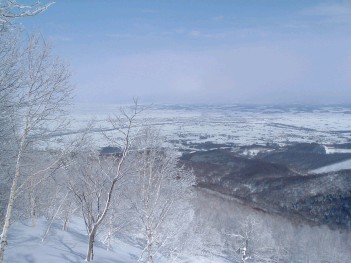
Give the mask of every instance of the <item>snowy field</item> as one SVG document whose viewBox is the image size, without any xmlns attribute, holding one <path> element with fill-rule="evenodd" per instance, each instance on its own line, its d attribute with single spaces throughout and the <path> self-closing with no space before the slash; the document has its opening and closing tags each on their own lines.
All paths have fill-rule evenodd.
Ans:
<svg viewBox="0 0 351 263">
<path fill-rule="evenodd" d="M 284 107 L 272 106 L 254 106 L 226 105 L 222 106 L 180 105 L 152 105 L 140 115 L 144 123 L 159 126 L 168 139 L 173 141 L 184 140 L 194 143 L 210 141 L 216 143 L 231 143 L 237 145 L 244 145 L 273 143 L 284 144 L 291 142 L 317 142 L 323 144 L 345 143 L 351 141 L 351 106 L 326 106 L 314 107 L 288 106 Z M 72 111 L 73 122 L 72 131 L 81 130 L 92 118 L 96 121 L 98 129 L 105 130 L 111 128 L 106 120 L 110 114 L 118 114 L 120 105 L 77 105 Z"/>
<path fill-rule="evenodd" d="M 146 108 L 139 117 L 138 124 L 158 126 L 166 138 L 167 142 L 182 150 L 198 150 L 198 144 L 213 144 L 217 147 L 235 148 L 239 146 L 275 144 L 282 146 L 296 142 L 314 142 L 325 145 L 327 154 L 340 153 L 351 153 L 351 147 L 342 149 L 336 148 L 335 144 L 351 143 L 351 106 L 283 106 L 205 105 L 151 105 Z M 111 146 L 111 143 L 107 141 L 100 131 L 105 131 L 106 136 L 115 134 L 107 119 L 114 114 L 119 114 L 120 107 L 128 108 L 128 105 L 81 105 L 75 105 L 71 115 L 73 119 L 69 134 L 78 134 L 92 119 L 96 123 L 92 133 L 98 147 Z M 345 169 L 351 169 L 351 160 L 341 163 L 311 171 L 315 173 Z M 251 149 L 248 155 L 255 155 L 265 148 Z"/>
</svg>

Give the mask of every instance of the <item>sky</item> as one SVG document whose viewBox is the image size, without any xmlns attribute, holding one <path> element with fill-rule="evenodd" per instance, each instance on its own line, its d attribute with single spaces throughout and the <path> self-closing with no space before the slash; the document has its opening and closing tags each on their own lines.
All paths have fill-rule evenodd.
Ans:
<svg viewBox="0 0 351 263">
<path fill-rule="evenodd" d="M 19 20 L 27 31 L 38 31 L 53 44 L 55 53 L 69 63 L 73 74 L 72 82 L 75 86 L 75 100 L 80 103 L 131 103 L 133 96 L 146 103 L 266 104 L 351 104 L 351 1 L 277 0 L 127 0 L 57 0 L 47 11 L 37 16 Z"/>
</svg>

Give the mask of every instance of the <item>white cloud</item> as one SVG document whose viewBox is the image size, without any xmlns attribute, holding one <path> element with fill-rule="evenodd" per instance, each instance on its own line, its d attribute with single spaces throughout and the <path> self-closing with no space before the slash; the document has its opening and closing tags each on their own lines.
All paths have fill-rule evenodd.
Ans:
<svg viewBox="0 0 351 263">
<path fill-rule="evenodd" d="M 328 28 L 334 31 L 347 30 L 346 34 L 349 34 L 349 29 L 351 25 L 351 2 L 345 2 L 333 3 L 325 3 L 314 6 L 309 8 L 303 9 L 299 14 L 303 16 L 300 19 L 300 24 L 304 24 L 310 27 L 310 29 L 315 28 L 321 28 L 322 25 L 324 29 Z"/>
<path fill-rule="evenodd" d="M 302 14 L 306 16 L 311 16 L 319 19 L 319 22 L 329 25 L 350 25 L 351 23 L 351 3 L 345 2 L 341 2 L 343 3 L 334 3 L 322 4 L 306 9 L 302 11 Z"/>
<path fill-rule="evenodd" d="M 222 15 L 218 15 L 220 16 L 215 16 L 210 19 L 217 22 L 224 20 L 226 18 Z"/>
<path fill-rule="evenodd" d="M 145 14 L 153 14 L 158 13 L 158 10 L 154 9 L 141 9 L 141 12 Z"/>
<path fill-rule="evenodd" d="M 133 38 L 138 36 L 136 34 L 124 33 L 109 33 L 105 35 L 107 36 L 106 37 L 114 39 L 123 38 Z"/>
<path fill-rule="evenodd" d="M 70 37 L 66 36 L 52 35 L 54 36 L 49 36 L 49 39 L 54 42 L 71 42 L 73 39 Z"/>
<path fill-rule="evenodd" d="M 320 4 L 316 6 L 302 10 L 302 14 L 306 15 L 321 16 L 340 16 L 351 15 L 351 4 L 347 3 L 332 3 L 334 4 L 327 3 L 323 3 L 325 4 Z"/>
</svg>

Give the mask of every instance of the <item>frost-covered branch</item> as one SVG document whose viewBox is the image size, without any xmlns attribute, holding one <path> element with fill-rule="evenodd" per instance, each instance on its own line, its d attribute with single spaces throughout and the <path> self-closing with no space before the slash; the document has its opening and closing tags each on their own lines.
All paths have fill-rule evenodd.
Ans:
<svg viewBox="0 0 351 263">
<path fill-rule="evenodd" d="M 7 30 L 9 27 L 13 26 L 12 21 L 17 18 L 21 18 L 33 16 L 37 15 L 43 12 L 49 8 L 54 2 L 51 2 L 47 4 L 42 4 L 40 0 L 31 4 L 23 4 L 19 3 L 15 0 L 5 0 L 0 3 L 0 33 Z"/>
</svg>

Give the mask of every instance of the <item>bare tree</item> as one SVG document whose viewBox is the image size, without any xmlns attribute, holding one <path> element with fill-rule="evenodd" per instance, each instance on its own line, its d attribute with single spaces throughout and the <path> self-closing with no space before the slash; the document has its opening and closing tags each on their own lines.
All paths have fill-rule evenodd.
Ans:
<svg viewBox="0 0 351 263">
<path fill-rule="evenodd" d="M 23 165 L 29 150 L 33 150 L 37 146 L 63 127 L 63 119 L 65 116 L 65 109 L 70 102 L 71 94 L 71 86 L 69 82 L 70 75 L 67 65 L 51 55 L 50 48 L 44 40 L 37 36 L 33 36 L 28 41 L 28 45 L 20 51 L 20 63 L 21 75 L 18 81 L 20 84 L 16 90 L 12 90 L 15 94 L 14 98 L 8 108 L 9 119 L 16 148 L 16 156 L 14 162 L 14 173 L 11 177 L 11 184 L 1 236 L 0 251 L 0 262 L 3 261 L 4 252 L 7 245 L 7 237 L 15 200 L 19 195 L 28 185 L 33 177 L 48 173 L 60 161 L 57 159 L 40 170 L 34 169 L 24 169 Z M 9 83 L 14 80 L 8 79 Z M 31 172 L 25 174 L 24 171 Z M 40 181 L 44 179 L 42 175 Z"/>
<path fill-rule="evenodd" d="M 182 220 L 185 216 L 184 212 L 189 211 L 189 207 L 185 207 L 185 201 L 188 192 L 193 183 L 193 177 L 191 173 L 186 171 L 178 165 L 176 154 L 171 149 L 164 147 L 162 138 L 157 130 L 148 127 L 141 130 L 138 136 L 131 159 L 134 165 L 133 173 L 128 176 L 130 180 L 129 186 L 130 198 L 132 205 L 138 217 L 143 230 L 146 242 L 142 255 L 140 257 L 140 261 L 144 258 L 146 262 L 150 263 L 154 262 L 155 254 L 162 251 L 166 254 L 174 256 L 177 252 L 177 248 L 173 242 L 178 235 L 182 228 L 182 224 L 189 223 Z"/>
<path fill-rule="evenodd" d="M 101 218 L 105 209 L 106 203 L 109 207 L 109 196 L 105 195 L 109 190 L 108 188 L 111 182 L 111 173 L 107 172 L 105 173 L 106 166 L 111 165 L 104 161 L 106 160 L 101 159 L 96 149 L 85 146 L 85 149 L 80 149 L 73 158 L 73 162 L 71 166 L 68 170 L 69 186 L 70 191 L 74 194 L 75 199 L 80 208 L 82 217 L 83 217 L 88 237 L 88 249 L 86 258 L 87 262 L 93 260 L 94 254 L 94 244 L 98 229 L 103 222 Z M 106 209 L 106 214 L 108 209 Z"/>
<path fill-rule="evenodd" d="M 45 232 L 42 238 L 42 242 L 43 242 L 49 233 L 49 232 L 54 221 L 57 217 L 61 210 L 63 205 L 64 205 L 67 198 L 69 194 L 69 192 L 66 192 L 63 197 L 59 198 L 61 199 L 59 203 L 58 201 L 58 207 L 54 207 L 56 208 L 54 212 L 49 220 L 49 223 Z"/>
<path fill-rule="evenodd" d="M 25 17 L 34 16 L 46 10 L 52 3 L 42 5 L 40 1 L 35 2 L 31 4 L 21 4 L 19 3 L 15 0 L 5 0 L 0 2 L 0 32 L 5 31 L 8 27 L 12 25 L 11 21 L 16 18 L 21 18 Z"/>
<path fill-rule="evenodd" d="M 4 37 L 0 37 L 0 142 L 2 150 L 0 154 L 0 171 L 2 182 L 4 182 L 8 179 L 9 169 L 11 161 L 9 157 L 13 155 L 13 150 L 15 150 L 11 119 L 11 107 L 14 103 L 15 96 L 20 86 L 22 71 L 22 66 L 20 62 L 21 53 L 18 34 L 14 32 L 4 34 L 0 34 Z M 5 194 L 5 189 L 1 189 L 0 193 Z"/>
<path fill-rule="evenodd" d="M 13 164 L 11 157 L 15 148 L 13 142 L 11 125 L 9 113 L 9 108 L 11 100 L 13 96 L 12 92 L 18 87 L 19 77 L 19 58 L 18 41 L 15 34 L 7 34 L 6 38 L 0 37 L 0 145 L 1 149 L 0 158 L 0 179 L 2 183 L 0 185 L 0 223 L 3 223 L 5 209 L 9 192 L 6 186 L 9 184 L 11 171 Z"/>
<path fill-rule="evenodd" d="M 240 261 L 244 263 L 249 262 L 255 262 L 276 263 L 285 261 L 288 253 L 285 249 L 272 238 L 271 234 L 263 225 L 261 219 L 251 216 L 239 223 L 240 227 L 235 234 L 231 233 L 226 235 L 233 239 L 236 252 L 240 256 Z"/>
<path fill-rule="evenodd" d="M 125 161 L 130 151 L 133 141 L 133 130 L 135 127 L 134 121 L 141 110 L 138 105 L 135 99 L 133 108 L 129 113 L 126 109 L 121 109 L 121 115 L 116 115 L 109 120 L 117 134 L 115 137 L 109 137 L 115 144 L 119 144 L 120 152 L 108 156 L 100 155 L 94 146 L 89 146 L 88 142 L 84 143 L 85 147 L 82 147 L 74 158 L 74 162 L 69 171 L 74 174 L 74 178 L 70 183 L 70 189 L 73 192 L 80 207 L 88 235 L 88 245 L 86 261 L 92 261 L 95 253 L 93 253 L 95 238 L 100 227 L 105 221 L 109 212 L 113 198 L 114 192 L 118 182 L 125 174 Z"/>
</svg>

